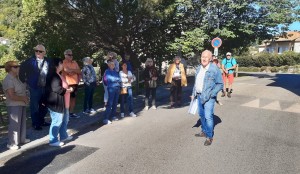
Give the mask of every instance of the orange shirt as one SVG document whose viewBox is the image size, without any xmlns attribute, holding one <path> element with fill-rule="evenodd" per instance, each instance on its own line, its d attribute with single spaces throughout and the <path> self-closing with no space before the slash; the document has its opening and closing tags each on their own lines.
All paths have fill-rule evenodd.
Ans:
<svg viewBox="0 0 300 174">
<path fill-rule="evenodd" d="M 65 77 L 66 81 L 69 84 L 67 85 L 71 85 L 78 84 L 79 82 L 79 76 L 78 74 L 73 72 L 74 73 L 68 73 L 64 71 L 62 71 L 62 75 Z M 66 68 L 76 69 L 80 69 L 76 61 L 73 60 L 71 61 L 65 59 L 64 61 L 63 59 L 63 67 Z"/>
</svg>

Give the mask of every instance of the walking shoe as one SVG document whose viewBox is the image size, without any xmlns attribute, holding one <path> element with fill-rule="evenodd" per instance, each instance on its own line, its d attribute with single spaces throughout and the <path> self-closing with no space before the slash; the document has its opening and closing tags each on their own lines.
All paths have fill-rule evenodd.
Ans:
<svg viewBox="0 0 300 174">
<path fill-rule="evenodd" d="M 144 110 L 146 111 L 149 110 L 149 106 L 145 106 Z"/>
<path fill-rule="evenodd" d="M 91 115 L 92 114 L 96 113 L 96 112 L 92 107 L 90 110 Z"/>
<path fill-rule="evenodd" d="M 80 118 L 80 116 L 73 113 L 70 113 L 70 116 L 68 117 L 73 118 Z"/>
<path fill-rule="evenodd" d="M 124 118 L 125 115 L 123 114 L 125 113 L 121 113 L 120 116 L 122 118 Z"/>
<path fill-rule="evenodd" d="M 91 111 L 87 109 L 88 110 L 83 111 L 83 114 L 91 114 Z"/>
<path fill-rule="evenodd" d="M 11 150 L 18 150 L 20 147 L 16 145 L 7 145 L 7 148 Z"/>
<path fill-rule="evenodd" d="M 208 138 L 208 140 L 207 138 L 204 144 L 204 146 L 210 146 L 212 143 L 213 139 L 212 138 Z"/>
<path fill-rule="evenodd" d="M 101 108 L 97 109 L 97 112 L 105 111 L 106 109 L 106 107 Z"/>
<path fill-rule="evenodd" d="M 104 125 L 112 124 L 112 122 L 110 120 L 106 119 L 104 119 L 103 122 Z"/>
<path fill-rule="evenodd" d="M 201 132 L 194 135 L 197 137 L 206 137 L 206 134 L 204 132 Z"/>
<path fill-rule="evenodd" d="M 31 140 L 30 139 L 26 139 L 22 142 L 20 143 L 24 144 L 29 143 Z"/>
<path fill-rule="evenodd" d="M 222 91 L 222 93 L 221 97 L 225 97 L 225 95 L 226 95 L 224 91 Z"/>
<path fill-rule="evenodd" d="M 116 117 L 112 117 L 112 121 L 117 121 L 120 120 Z"/>
<path fill-rule="evenodd" d="M 173 105 L 171 105 L 167 108 L 172 109 L 176 107 Z"/>
<path fill-rule="evenodd" d="M 132 111 L 129 115 L 132 117 L 136 117 L 136 113 L 135 115 Z"/>
<path fill-rule="evenodd" d="M 231 92 L 228 92 L 227 95 L 228 98 L 231 98 Z"/>
<path fill-rule="evenodd" d="M 68 141 L 73 139 L 73 136 L 69 136 L 65 139 L 61 140 L 61 142 L 63 142 Z"/>
<path fill-rule="evenodd" d="M 48 144 L 51 146 L 58 147 L 60 147 L 64 145 L 64 144 L 65 143 L 59 141 L 57 142 Z"/>
<path fill-rule="evenodd" d="M 155 110 L 157 109 L 156 106 L 152 106 L 152 109 Z"/>
</svg>

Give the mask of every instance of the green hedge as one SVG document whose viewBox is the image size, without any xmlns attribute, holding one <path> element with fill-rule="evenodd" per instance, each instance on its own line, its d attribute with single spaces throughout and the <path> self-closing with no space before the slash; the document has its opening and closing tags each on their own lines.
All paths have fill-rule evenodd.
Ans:
<svg viewBox="0 0 300 174">
<path fill-rule="evenodd" d="M 240 67 L 252 67 L 275 66 L 275 67 L 282 66 L 291 66 L 295 65 L 300 64 L 300 53 L 296 53 L 291 51 L 287 51 L 282 54 L 264 53 L 259 53 L 255 55 L 245 55 L 236 57 L 238 63 Z"/>
</svg>

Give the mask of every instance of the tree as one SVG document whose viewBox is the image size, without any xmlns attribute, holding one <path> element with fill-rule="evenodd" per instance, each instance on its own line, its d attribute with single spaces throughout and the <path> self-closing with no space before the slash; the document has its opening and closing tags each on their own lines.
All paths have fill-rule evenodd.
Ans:
<svg viewBox="0 0 300 174">
<path fill-rule="evenodd" d="M 16 32 L 16 27 L 19 21 L 19 19 L 21 12 L 21 1 L 17 0 L 3 0 L 1 1 L 0 2 L 0 36 L 11 39 L 16 35 L 17 31 Z"/>
<path fill-rule="evenodd" d="M 186 20 L 182 24 L 183 34 L 187 31 L 191 31 L 197 28 L 203 30 L 209 37 L 204 43 L 204 47 L 207 49 L 212 49 L 210 43 L 211 39 L 218 36 L 222 39 L 223 43 L 220 49 L 221 52 L 233 51 L 237 54 L 239 54 L 246 50 L 252 43 L 257 41 L 257 39 L 262 40 L 270 37 L 272 32 L 278 24 L 285 24 L 286 26 L 296 20 L 297 18 L 296 14 L 300 14 L 295 7 L 299 6 L 299 1 L 279 0 L 235 0 L 191 0 L 187 1 L 182 1 L 181 8 L 178 8 L 178 14 Z"/>
</svg>

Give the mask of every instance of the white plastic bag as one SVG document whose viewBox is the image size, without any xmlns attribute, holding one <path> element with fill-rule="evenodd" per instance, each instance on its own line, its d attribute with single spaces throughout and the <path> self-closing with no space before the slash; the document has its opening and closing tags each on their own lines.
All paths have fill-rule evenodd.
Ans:
<svg viewBox="0 0 300 174">
<path fill-rule="evenodd" d="M 194 115 L 198 112 L 198 100 L 196 96 L 190 103 L 190 104 L 189 108 L 188 113 Z"/>
</svg>

